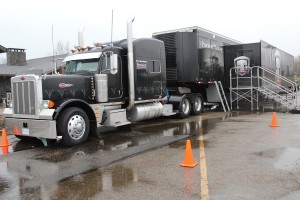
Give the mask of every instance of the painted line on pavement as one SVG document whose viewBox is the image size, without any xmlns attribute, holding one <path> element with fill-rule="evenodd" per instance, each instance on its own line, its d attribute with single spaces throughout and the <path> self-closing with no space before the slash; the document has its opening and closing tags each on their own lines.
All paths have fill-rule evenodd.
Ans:
<svg viewBox="0 0 300 200">
<path fill-rule="evenodd" d="M 201 129 L 200 132 L 200 141 L 199 139 L 200 145 L 200 167 L 201 185 L 201 200 L 208 200 L 209 198 L 208 182 L 207 173 L 206 161 L 204 145 L 203 129 Z"/>
</svg>

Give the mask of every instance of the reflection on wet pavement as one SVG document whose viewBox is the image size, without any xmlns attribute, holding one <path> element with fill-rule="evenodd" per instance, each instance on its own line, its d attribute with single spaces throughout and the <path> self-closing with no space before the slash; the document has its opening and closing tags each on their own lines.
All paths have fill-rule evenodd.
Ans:
<svg viewBox="0 0 300 200">
<path fill-rule="evenodd" d="M 89 197 L 92 197 L 96 194 L 102 191 L 109 191 L 114 189 L 118 189 L 127 187 L 130 183 L 138 181 L 138 177 L 137 170 L 130 169 L 125 167 L 121 165 L 115 165 L 115 166 L 97 170 L 84 174 L 80 174 L 68 179 L 64 180 L 54 183 L 33 187 L 25 187 L 27 181 L 33 178 L 33 177 L 20 173 L 18 178 L 13 179 L 14 183 L 10 183 L 8 179 L 4 178 L 0 178 L 0 185 L 1 199 L 20 199 L 18 198 L 27 199 L 85 199 Z M 50 167 L 42 166 L 46 171 L 54 173 L 58 170 L 54 166 Z M 34 170 L 29 167 L 28 170 Z M 0 168 L 7 170 L 7 168 Z"/>
<path fill-rule="evenodd" d="M 27 156 L 26 151 L 20 152 L 23 157 L 19 158 L 17 153 L 9 155 L 13 157 L 6 162 L 0 157 L 1 168 L 0 169 L 0 199 L 62 199 L 66 198 L 71 199 L 81 199 L 91 197 L 95 194 L 104 191 L 114 190 L 126 187 L 134 182 L 138 182 L 139 178 L 136 169 L 130 169 L 121 165 L 117 165 L 103 169 L 102 168 L 116 162 L 152 149 L 171 144 L 170 148 L 184 148 L 185 142 L 184 138 L 192 136 L 198 138 L 201 128 L 206 135 L 216 122 L 223 120 L 214 118 L 202 120 L 202 116 L 194 117 L 191 121 L 183 120 L 170 120 L 166 123 L 151 124 L 151 126 L 143 125 L 136 125 L 131 132 L 121 131 L 115 131 L 104 133 L 102 139 L 90 139 L 87 143 L 71 148 L 65 148 L 58 145 L 54 145 L 50 147 L 37 148 Z M 19 141 L 14 146 L 14 151 L 33 148 L 43 145 L 40 141 Z M 187 191 L 192 191 L 193 182 L 186 182 L 185 187 Z M 199 142 L 192 141 L 192 148 L 199 148 Z M 224 115 L 224 119 L 231 116 Z M 188 178 L 189 174 L 187 171 L 186 175 Z"/>
<path fill-rule="evenodd" d="M 84 199 L 92 197 L 98 193 L 102 191 L 107 191 L 116 190 L 127 187 L 129 185 L 134 182 L 138 182 L 138 176 L 137 171 L 125 167 L 121 165 L 117 165 L 104 169 L 100 169 L 89 173 L 76 176 L 70 179 L 65 180 L 58 183 L 57 186 L 61 192 L 56 192 L 56 196 L 50 198 L 59 199 L 66 199 L 64 198 L 73 199 Z M 82 190 L 83 185 L 87 190 Z M 74 190 L 79 191 L 74 194 Z"/>
<path fill-rule="evenodd" d="M 87 145 L 83 145 L 74 147 L 69 151 L 65 149 L 62 151 L 57 151 L 51 154 L 47 155 L 39 155 L 35 156 L 35 159 L 48 161 L 56 163 L 68 160 L 75 156 L 79 156 L 73 153 L 79 151 L 83 154 L 92 154 L 101 151 L 116 151 L 123 150 L 129 148 L 146 144 L 154 143 L 166 137 L 171 137 L 183 135 L 190 136 L 194 135 L 195 136 L 199 134 L 199 131 L 202 126 L 201 120 L 196 122 L 187 122 L 176 124 L 171 124 L 164 126 L 153 126 L 149 128 L 141 128 L 134 130 L 131 132 L 115 132 L 108 134 L 107 132 L 102 139 L 90 141 Z M 61 147 L 52 147 L 54 148 L 61 149 Z"/>
<path fill-rule="evenodd" d="M 10 143 L 12 143 L 12 145 L 8 147 L 8 152 L 11 153 L 25 150 L 30 149 L 36 148 L 38 147 L 42 147 L 43 145 L 43 144 L 39 139 L 33 138 L 29 138 L 25 140 L 20 140 L 13 136 L 11 140 L 10 138 Z M 0 155 L 3 154 L 1 150 L 0 151 Z"/>
</svg>

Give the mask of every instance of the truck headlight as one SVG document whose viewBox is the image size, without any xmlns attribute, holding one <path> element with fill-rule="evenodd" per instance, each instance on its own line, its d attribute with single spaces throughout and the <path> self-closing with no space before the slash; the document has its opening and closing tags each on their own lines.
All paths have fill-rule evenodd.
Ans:
<svg viewBox="0 0 300 200">
<path fill-rule="evenodd" d="M 42 101 L 42 108 L 44 109 L 48 109 L 48 100 L 44 101 Z"/>
<path fill-rule="evenodd" d="M 54 106 L 54 102 L 50 100 L 45 100 L 41 101 L 40 107 L 43 109 L 53 108 Z"/>
</svg>

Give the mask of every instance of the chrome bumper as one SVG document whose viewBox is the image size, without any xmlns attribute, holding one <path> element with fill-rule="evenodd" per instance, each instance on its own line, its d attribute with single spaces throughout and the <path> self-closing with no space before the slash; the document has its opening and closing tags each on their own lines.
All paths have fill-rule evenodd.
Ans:
<svg viewBox="0 0 300 200">
<path fill-rule="evenodd" d="M 26 136 L 39 138 L 56 139 L 57 139 L 56 125 L 56 121 L 52 120 L 47 120 L 27 119 L 9 118 L 5 118 L 5 125 L 8 134 L 18 134 L 21 136 Z"/>
</svg>

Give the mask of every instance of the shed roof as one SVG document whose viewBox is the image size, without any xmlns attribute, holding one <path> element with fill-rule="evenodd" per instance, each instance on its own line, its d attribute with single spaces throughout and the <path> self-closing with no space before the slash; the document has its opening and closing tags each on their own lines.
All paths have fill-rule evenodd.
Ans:
<svg viewBox="0 0 300 200">
<path fill-rule="evenodd" d="M 0 53 L 3 53 L 7 51 L 7 50 L 4 46 L 0 45 Z"/>
<path fill-rule="evenodd" d="M 45 57 L 27 60 L 27 64 L 22 66 L 9 66 L 6 64 L 0 64 L 0 75 L 9 76 L 14 76 L 14 75 L 22 73 L 24 71 L 33 70 L 42 69 L 43 73 L 47 73 L 51 72 L 53 68 L 52 64 L 53 56 L 47 56 L 49 57 Z M 54 56 L 54 59 L 60 58 L 64 58 L 68 55 L 67 54 L 64 54 L 60 55 Z M 57 66 L 61 66 L 63 64 L 62 60 L 58 60 L 57 62 Z"/>
</svg>

